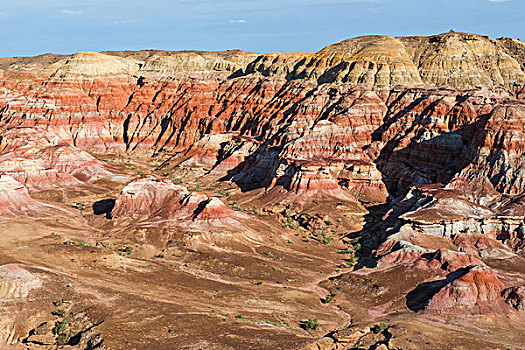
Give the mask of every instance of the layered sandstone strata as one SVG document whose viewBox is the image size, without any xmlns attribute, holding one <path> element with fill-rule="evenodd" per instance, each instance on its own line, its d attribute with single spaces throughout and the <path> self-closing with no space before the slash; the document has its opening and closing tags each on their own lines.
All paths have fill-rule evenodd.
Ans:
<svg viewBox="0 0 525 350">
<path fill-rule="evenodd" d="M 509 38 L 494 39 L 472 34 L 453 32 L 427 37 L 366 36 L 331 45 L 316 53 L 258 54 L 236 51 L 218 53 L 149 51 L 131 52 L 80 53 L 70 56 L 45 55 L 34 58 L 0 59 L 0 171 L 9 174 L 0 176 L 0 214 L 7 216 L 23 215 L 41 205 L 30 197 L 25 185 L 31 191 L 87 186 L 120 172 L 105 165 L 93 155 L 153 156 L 169 174 L 174 168 L 196 168 L 208 179 L 234 182 L 242 196 L 259 199 L 263 203 L 303 208 L 327 203 L 340 205 L 352 203 L 358 216 L 365 217 L 365 205 L 387 203 L 381 226 L 362 228 L 361 237 L 372 236 L 368 248 L 381 268 L 413 266 L 434 277 L 431 287 L 433 294 L 413 307 L 454 312 L 467 307 L 477 313 L 507 311 L 501 301 L 502 273 L 488 267 L 490 261 L 519 261 L 525 248 L 523 215 L 525 128 L 523 43 Z M 126 185 L 107 214 L 116 226 L 136 225 L 174 227 L 205 231 L 215 228 L 243 231 L 254 220 L 250 215 L 232 210 L 221 199 L 154 177 L 142 177 Z M 505 296 L 511 303 L 522 294 L 510 290 Z"/>
<path fill-rule="evenodd" d="M 167 225 L 193 224 L 202 225 L 228 225 L 238 226 L 241 221 L 250 219 L 248 215 L 232 210 L 218 198 L 208 196 L 201 192 L 189 191 L 185 186 L 173 184 L 170 180 L 159 179 L 152 176 L 144 176 L 133 181 L 123 188 L 116 200 L 115 205 L 111 212 L 111 216 L 122 223 L 134 223 L 156 219 L 160 222 L 167 221 Z"/>
<path fill-rule="evenodd" d="M 0 174 L 0 216 L 9 217 L 17 217 L 40 213 L 46 207 L 43 204 L 31 198 L 25 186 L 6 174 Z"/>
<path fill-rule="evenodd" d="M 476 314 L 490 312 L 506 312 L 508 308 L 500 294 L 504 287 L 495 275 L 483 266 L 475 265 L 458 270 L 448 275 L 445 279 L 427 283 L 421 285 L 408 296 L 410 307 L 417 309 L 421 308 L 428 311 L 443 312 L 464 312 Z"/>
</svg>

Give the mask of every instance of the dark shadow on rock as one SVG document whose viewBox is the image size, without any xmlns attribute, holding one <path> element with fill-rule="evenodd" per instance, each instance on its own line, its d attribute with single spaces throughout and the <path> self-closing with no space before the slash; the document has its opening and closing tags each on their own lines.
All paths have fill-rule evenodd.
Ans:
<svg viewBox="0 0 525 350">
<path fill-rule="evenodd" d="M 409 309 L 416 312 L 423 309 L 427 307 L 429 302 L 435 294 L 436 294 L 444 287 L 451 283 L 455 280 L 462 277 L 470 271 L 471 266 L 461 268 L 450 273 L 444 279 L 430 282 L 421 283 L 413 290 L 406 295 L 406 304 Z"/>
<path fill-rule="evenodd" d="M 105 214 L 106 219 L 110 219 L 112 218 L 111 213 L 115 205 L 115 199 L 106 199 L 95 202 L 92 206 L 93 210 L 93 211 L 95 215 L 100 215 Z"/>
<path fill-rule="evenodd" d="M 480 149 L 484 143 L 486 135 L 485 127 L 491 114 L 479 115 L 475 122 L 464 125 L 453 131 L 445 132 L 426 140 L 421 133 L 427 132 L 425 128 L 421 128 L 406 147 L 398 149 L 399 145 L 403 142 L 404 137 L 397 137 L 390 139 L 381 150 L 380 154 L 375 162 L 379 171 L 383 174 L 383 181 L 387 187 L 390 201 L 406 194 L 412 186 L 420 184 L 435 183 L 447 184 L 453 179 L 455 175 L 469 165 L 477 158 Z M 384 124 L 373 133 L 372 137 L 373 141 L 380 141 L 387 130 L 424 100 L 420 98 L 398 113 L 387 118 Z M 432 114 L 436 101 L 425 108 L 403 132 L 404 135 L 409 135 L 419 126 L 424 125 L 426 119 Z M 445 156 L 437 157 L 431 156 L 435 154 L 444 154 Z M 421 157 L 422 154 L 431 155 L 426 157 Z M 456 97 L 461 101 L 461 95 Z M 422 136 L 422 141 L 416 141 Z"/>
<path fill-rule="evenodd" d="M 360 238 L 360 249 L 357 250 L 356 255 L 358 257 L 358 261 L 354 268 L 355 271 L 364 267 L 373 268 L 377 266 L 378 257 L 373 253 L 385 240 L 388 236 L 397 232 L 401 225 L 395 219 L 384 220 L 383 217 L 386 212 L 390 208 L 389 204 L 380 204 L 366 208 L 370 212 L 364 216 L 365 224 L 361 230 L 357 232 L 349 234 L 347 238 Z"/>
<path fill-rule="evenodd" d="M 256 115 L 252 118 L 238 130 L 241 135 L 265 134 L 269 129 L 276 127 L 271 124 L 276 123 L 279 127 L 271 136 L 266 139 L 259 137 L 257 141 L 261 142 L 255 151 L 245 158 L 245 160 L 232 169 L 227 171 L 227 175 L 218 180 L 221 181 L 229 181 L 233 182 L 239 186 L 242 192 L 246 192 L 263 188 L 267 188 L 277 175 L 277 170 L 283 161 L 281 154 L 283 147 L 281 144 L 286 137 L 286 133 L 295 120 L 296 116 L 301 114 L 304 107 L 304 103 L 317 93 L 317 88 L 306 91 L 303 97 L 298 91 L 295 97 L 302 96 L 299 100 L 295 101 L 290 97 L 290 102 L 285 103 L 281 108 L 282 112 L 279 120 L 272 119 L 268 121 L 261 119 Z M 276 97 L 286 93 L 290 86 L 285 83 L 276 94 Z M 227 158 L 229 154 L 222 152 L 221 159 Z M 293 167 L 293 164 L 287 164 L 288 167 Z M 283 181 L 283 179 L 278 179 L 278 181 Z"/>
<path fill-rule="evenodd" d="M 212 199 L 208 199 L 199 203 L 197 207 L 192 214 L 192 219 L 193 221 L 197 219 L 197 218 L 204 210 L 211 200 Z"/>
<path fill-rule="evenodd" d="M 79 344 L 83 337 L 84 339 L 89 333 L 93 333 L 93 329 L 103 323 L 105 321 L 101 321 L 79 332 L 70 339 L 67 343 L 67 345 L 71 346 L 75 346 L 79 345 Z M 85 348 L 86 349 L 94 349 L 98 348 L 102 346 L 104 340 L 103 339 L 99 339 L 95 341 L 94 342 L 91 338 L 87 344 Z"/>
</svg>

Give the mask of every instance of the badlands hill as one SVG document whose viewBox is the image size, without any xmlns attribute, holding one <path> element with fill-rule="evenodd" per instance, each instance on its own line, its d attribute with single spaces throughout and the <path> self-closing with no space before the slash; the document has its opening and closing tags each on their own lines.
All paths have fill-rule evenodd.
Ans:
<svg viewBox="0 0 525 350">
<path fill-rule="evenodd" d="M 314 53 L 176 52 L 155 50 L 0 58 L 0 348 L 161 349 L 523 349 L 525 320 L 525 44 L 518 40 L 451 32 L 427 37 L 366 36 L 342 41 Z"/>
</svg>

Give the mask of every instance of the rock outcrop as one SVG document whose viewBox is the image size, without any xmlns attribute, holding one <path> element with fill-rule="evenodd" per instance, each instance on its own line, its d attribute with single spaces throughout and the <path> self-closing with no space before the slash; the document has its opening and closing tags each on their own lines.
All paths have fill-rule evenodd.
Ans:
<svg viewBox="0 0 525 350">
<path fill-rule="evenodd" d="M 166 220 L 168 225 L 196 225 L 205 227 L 212 225 L 237 227 L 241 226 L 241 221 L 249 219 L 249 215 L 232 210 L 217 197 L 210 197 L 200 192 L 191 192 L 184 186 L 174 184 L 168 180 L 156 178 L 152 176 L 143 176 L 125 186 L 116 200 L 115 205 L 111 212 L 111 216 L 117 220 L 129 223 L 136 223 L 155 219 L 161 222 Z"/>
<path fill-rule="evenodd" d="M 471 314 L 488 313 L 503 313 L 507 311 L 507 306 L 501 295 L 504 286 L 490 270 L 485 267 L 477 265 L 473 265 L 455 271 L 451 273 L 444 279 L 425 283 L 420 285 L 414 290 L 407 295 L 407 306 L 415 311 L 423 309 L 427 311 L 442 313 L 467 313 Z"/>
<path fill-rule="evenodd" d="M 502 296 L 508 304 L 518 311 L 523 312 L 525 311 L 525 286 L 516 286 L 514 287 L 509 287 L 502 291 Z"/>
<path fill-rule="evenodd" d="M 523 42 L 506 39 L 492 40 L 487 37 L 473 34 L 451 32 L 428 37 L 410 37 L 366 36 L 347 40 L 327 47 L 315 54 L 272 54 L 261 56 L 247 67 L 248 72 L 257 72 L 269 76 L 281 76 L 287 79 L 313 79 L 320 83 L 339 82 L 378 88 L 391 88 L 397 85 L 410 86 L 425 84 L 464 90 L 474 88 L 503 88 L 513 83 L 524 79 L 522 50 Z"/>
<path fill-rule="evenodd" d="M 0 216 L 11 217 L 16 217 L 29 215 L 38 213 L 45 208 L 45 205 L 33 199 L 32 199 L 24 185 L 14 179 L 10 176 L 1 173 L 0 178 Z"/>
<path fill-rule="evenodd" d="M 19 128 L 15 127 L 3 131 L 0 143 L 3 149 L 0 159 L 0 171 L 11 176 L 31 190 L 43 190 L 61 188 L 76 188 L 83 187 L 87 182 L 97 180 L 104 177 L 114 177 L 114 175 L 103 163 L 87 152 L 73 146 L 68 141 L 60 140 L 59 136 L 47 133 L 37 128 Z"/>
</svg>

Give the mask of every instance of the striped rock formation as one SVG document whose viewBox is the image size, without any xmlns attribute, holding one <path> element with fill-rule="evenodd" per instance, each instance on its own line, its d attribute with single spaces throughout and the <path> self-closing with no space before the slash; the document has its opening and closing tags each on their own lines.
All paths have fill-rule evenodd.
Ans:
<svg viewBox="0 0 525 350">
<path fill-rule="evenodd" d="M 154 157 L 166 171 L 176 167 L 199 169 L 204 179 L 234 182 L 246 198 L 257 198 L 261 203 L 306 208 L 324 203 L 352 202 L 361 220 L 368 214 L 365 205 L 386 204 L 379 225 L 362 228 L 361 237 L 372 237 L 365 248 L 380 266 L 404 266 L 413 264 L 440 279 L 425 299 L 410 299 L 414 309 L 423 308 L 456 312 L 466 307 L 478 313 L 507 311 L 501 292 L 509 281 L 488 262 L 512 260 L 522 265 L 525 249 L 523 196 L 525 192 L 525 43 L 509 38 L 493 39 L 475 34 L 451 32 L 427 37 L 366 36 L 343 41 L 313 53 L 276 53 L 260 55 L 239 50 L 216 53 L 151 51 L 88 53 L 0 59 L 0 171 L 9 174 L 0 176 L 0 215 L 21 216 L 40 204 L 31 199 L 25 186 L 31 191 L 87 186 L 120 172 L 105 165 L 94 156 L 119 156 Z M 126 185 L 107 214 L 117 226 L 166 223 L 203 230 L 213 227 L 241 227 L 251 220 L 250 215 L 232 210 L 220 200 L 155 177 L 142 177 Z"/>
</svg>

